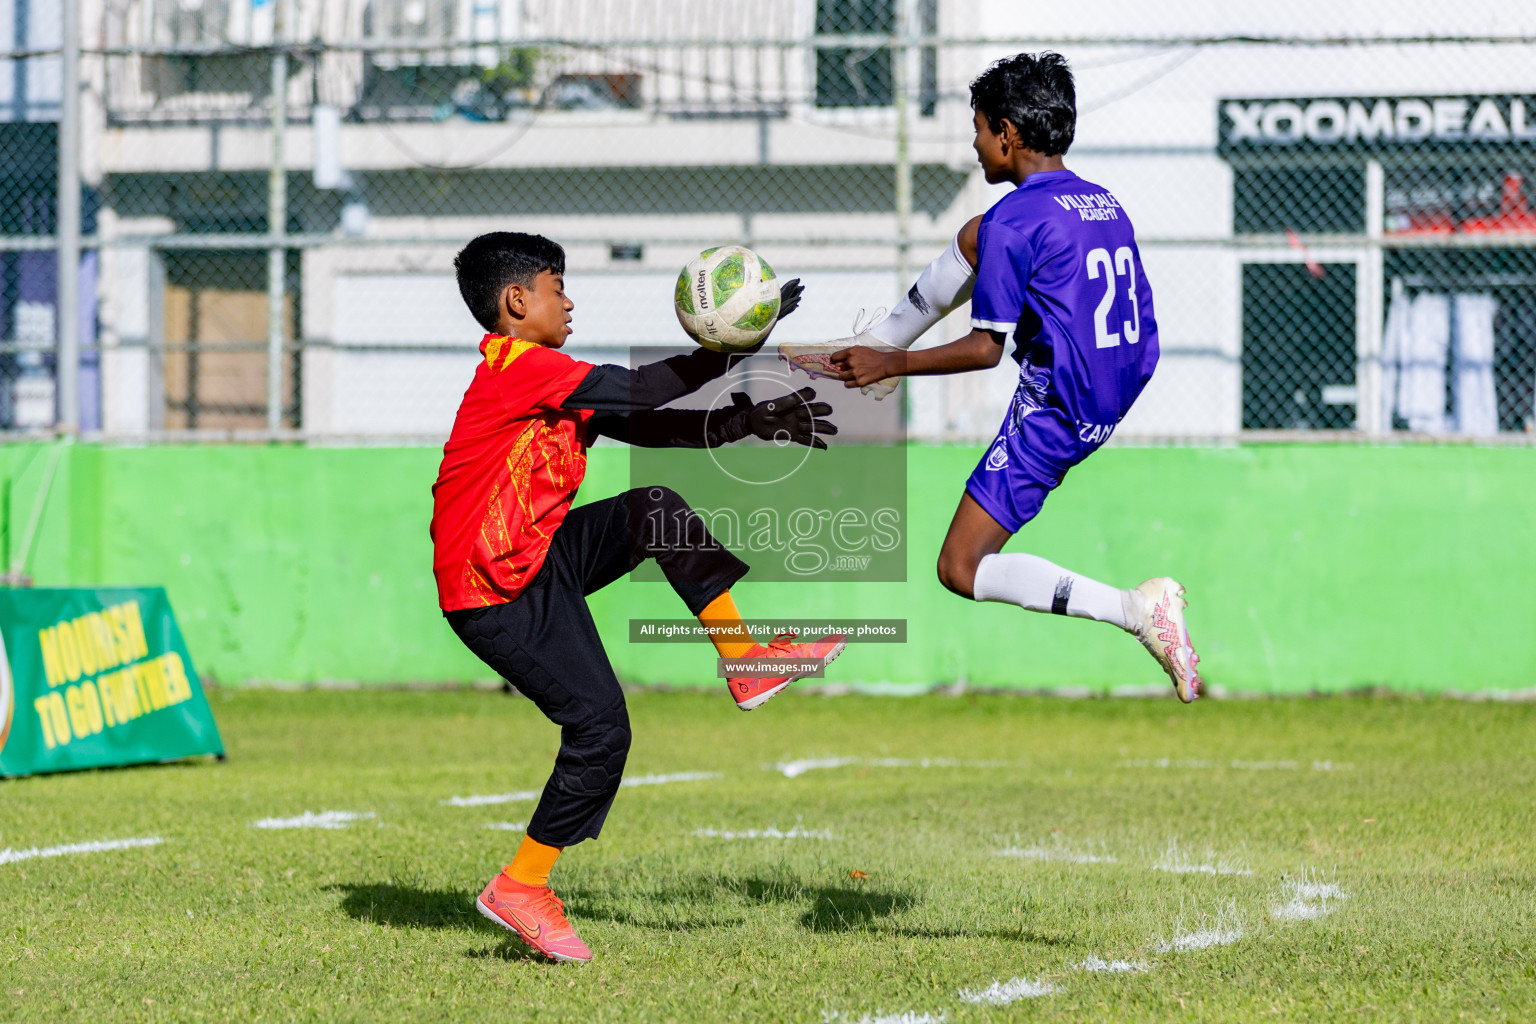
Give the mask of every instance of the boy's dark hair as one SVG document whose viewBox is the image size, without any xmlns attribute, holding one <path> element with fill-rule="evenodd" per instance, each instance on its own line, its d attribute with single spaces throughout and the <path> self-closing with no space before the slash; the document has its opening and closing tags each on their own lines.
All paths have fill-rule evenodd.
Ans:
<svg viewBox="0 0 1536 1024">
<path fill-rule="evenodd" d="M 1076 113 L 1074 80 L 1068 62 L 1059 53 L 1044 51 L 1037 54 L 1023 53 L 997 60 L 971 83 L 971 106 L 981 113 L 994 133 L 1001 133 L 1004 118 L 1016 127 L 1022 145 L 1048 156 L 1064 155 L 1074 139 Z"/>
<path fill-rule="evenodd" d="M 540 235 L 517 232 L 492 232 L 474 238 L 454 258 L 454 267 L 461 296 L 477 321 L 488 331 L 494 331 L 498 322 L 500 296 L 507 286 L 514 283 L 531 288 L 537 275 L 546 270 L 563 275 L 565 268 L 565 251 L 560 245 Z"/>
</svg>

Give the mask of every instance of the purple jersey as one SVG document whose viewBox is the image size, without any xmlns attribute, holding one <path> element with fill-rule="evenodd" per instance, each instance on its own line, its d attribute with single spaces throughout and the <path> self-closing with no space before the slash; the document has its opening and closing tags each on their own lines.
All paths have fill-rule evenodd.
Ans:
<svg viewBox="0 0 1536 1024">
<path fill-rule="evenodd" d="M 1048 467 L 1063 471 L 1106 441 L 1151 377 L 1160 354 L 1152 300 L 1129 219 L 1112 194 L 1066 170 L 1034 173 L 982 217 L 978 238 L 979 264 L 972 297 L 972 326 L 1013 335 L 1021 368 L 1020 393 L 1010 413 L 1016 432 L 1032 412 L 1052 409 L 1075 428 L 1076 438 L 1055 438 L 1035 424 L 1032 456 Z"/>
</svg>

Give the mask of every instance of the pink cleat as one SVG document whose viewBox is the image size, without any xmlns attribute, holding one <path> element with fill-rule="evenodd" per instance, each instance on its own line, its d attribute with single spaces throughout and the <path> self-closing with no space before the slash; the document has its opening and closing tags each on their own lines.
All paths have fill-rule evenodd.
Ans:
<svg viewBox="0 0 1536 1024">
<path fill-rule="evenodd" d="M 766 646 L 756 644 L 738 660 L 819 659 L 824 666 L 840 655 L 846 646 L 847 639 L 845 634 L 831 634 L 807 643 L 795 643 L 795 633 L 782 633 Z M 814 666 L 787 666 L 784 675 L 735 677 L 728 679 L 728 686 L 740 710 L 753 710 L 786 688 L 791 681 L 802 677 L 814 670 Z"/>
<path fill-rule="evenodd" d="M 526 886 L 501 873 L 488 884 L 476 902 L 476 909 L 490 921 L 513 932 L 531 949 L 555 961 L 585 963 L 592 959 L 593 953 L 582 941 L 564 915 L 563 903 L 548 886 L 536 887 Z"/>
<path fill-rule="evenodd" d="M 1131 631 L 1154 657 L 1170 678 L 1181 701 L 1189 704 L 1203 694 L 1204 682 L 1198 672 L 1199 657 L 1193 647 L 1185 618 L 1186 602 L 1183 585 L 1169 578 L 1154 578 L 1127 592 L 1127 602 L 1139 596 L 1139 608 L 1133 608 L 1127 603 L 1127 618 L 1132 624 Z"/>
</svg>

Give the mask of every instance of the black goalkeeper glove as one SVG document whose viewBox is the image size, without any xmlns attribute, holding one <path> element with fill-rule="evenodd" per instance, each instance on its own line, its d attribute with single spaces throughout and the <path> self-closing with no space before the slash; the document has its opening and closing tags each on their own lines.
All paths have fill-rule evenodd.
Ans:
<svg viewBox="0 0 1536 1024">
<path fill-rule="evenodd" d="M 794 278 L 785 282 L 780 289 L 781 303 L 775 324 L 798 308 L 804 289 L 799 278 Z M 733 368 L 740 362 L 760 351 L 767 340 L 766 335 L 763 340 L 751 347 L 730 353 L 727 358 L 727 368 Z"/>
<path fill-rule="evenodd" d="M 825 450 L 828 446 L 822 437 L 834 435 L 839 431 L 833 422 L 821 418 L 832 413 L 831 405 L 816 401 L 814 387 L 808 387 L 754 405 L 745 393 L 733 393 L 733 407 L 718 421 L 719 425 L 708 432 L 708 447 L 740 440 L 749 435 L 781 444 L 792 443 Z"/>
<path fill-rule="evenodd" d="M 799 305 L 804 289 L 799 278 L 793 278 L 784 283 L 780 290 L 781 303 L 777 319 L 781 320 L 795 310 Z"/>
</svg>

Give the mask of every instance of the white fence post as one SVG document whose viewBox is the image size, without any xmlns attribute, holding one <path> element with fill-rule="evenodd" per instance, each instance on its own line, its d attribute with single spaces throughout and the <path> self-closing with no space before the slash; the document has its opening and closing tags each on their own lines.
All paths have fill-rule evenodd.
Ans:
<svg viewBox="0 0 1536 1024">
<path fill-rule="evenodd" d="M 57 261 L 56 321 L 57 428 L 60 433 L 78 434 L 80 423 L 79 394 L 80 351 L 79 294 L 81 242 L 81 193 L 79 151 L 80 140 L 79 19 L 80 0 L 62 0 L 61 73 L 55 228 Z"/>
</svg>

